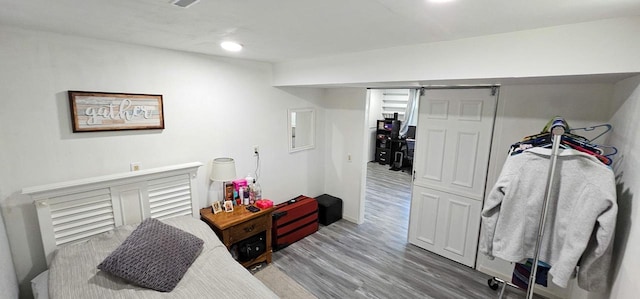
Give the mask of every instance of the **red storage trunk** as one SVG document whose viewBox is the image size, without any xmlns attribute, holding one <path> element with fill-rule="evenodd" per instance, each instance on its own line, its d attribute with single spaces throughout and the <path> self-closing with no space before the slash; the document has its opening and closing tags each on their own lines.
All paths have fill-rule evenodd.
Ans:
<svg viewBox="0 0 640 299">
<path fill-rule="evenodd" d="M 273 219 L 272 230 L 272 236 L 273 252 L 281 249 L 317 231 L 319 226 L 318 221 L 318 202 L 313 198 L 301 195 L 301 196 L 281 204 L 275 206 L 276 210 L 272 214 Z"/>
</svg>

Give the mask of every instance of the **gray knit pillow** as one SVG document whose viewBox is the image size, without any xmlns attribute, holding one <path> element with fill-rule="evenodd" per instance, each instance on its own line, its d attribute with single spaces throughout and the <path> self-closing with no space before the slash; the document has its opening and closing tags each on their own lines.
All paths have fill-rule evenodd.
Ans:
<svg viewBox="0 0 640 299">
<path fill-rule="evenodd" d="M 177 228 L 163 223 L 155 219 L 149 218 L 141 223 L 125 240 L 122 244 L 98 265 L 98 269 L 140 286 L 164 292 L 172 291 L 201 252 L 203 245 L 203 240 Z"/>
</svg>

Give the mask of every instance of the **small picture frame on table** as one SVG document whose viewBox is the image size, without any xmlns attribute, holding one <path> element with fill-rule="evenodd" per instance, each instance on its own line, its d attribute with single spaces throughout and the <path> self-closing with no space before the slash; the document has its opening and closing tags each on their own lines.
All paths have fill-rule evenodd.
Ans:
<svg viewBox="0 0 640 299">
<path fill-rule="evenodd" d="M 215 201 L 212 205 L 212 209 L 214 214 L 216 214 L 222 212 L 222 206 L 220 201 Z"/>
<path fill-rule="evenodd" d="M 233 200 L 233 189 L 234 191 L 233 183 L 231 182 L 225 182 L 224 185 L 225 188 L 224 193 L 224 200 L 227 201 Z"/>
<path fill-rule="evenodd" d="M 224 202 L 224 208 L 226 212 L 233 212 L 233 202 L 229 200 L 228 200 Z"/>
</svg>

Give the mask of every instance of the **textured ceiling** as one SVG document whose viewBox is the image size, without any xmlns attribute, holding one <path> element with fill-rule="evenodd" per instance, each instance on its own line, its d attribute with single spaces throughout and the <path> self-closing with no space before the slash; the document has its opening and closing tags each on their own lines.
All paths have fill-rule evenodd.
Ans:
<svg viewBox="0 0 640 299">
<path fill-rule="evenodd" d="M 619 17 L 640 15 L 640 0 L 458 0 L 452 3 L 434 4 L 424 0 L 202 0 L 189 8 L 176 7 L 166 0 L 0 0 L 0 24 L 170 49 L 272 62 L 277 62 L 335 55 L 352 52 L 429 42 L 441 41 Z M 219 43 L 224 40 L 237 40 L 246 48 L 240 53 L 229 53 L 219 48 Z"/>
</svg>

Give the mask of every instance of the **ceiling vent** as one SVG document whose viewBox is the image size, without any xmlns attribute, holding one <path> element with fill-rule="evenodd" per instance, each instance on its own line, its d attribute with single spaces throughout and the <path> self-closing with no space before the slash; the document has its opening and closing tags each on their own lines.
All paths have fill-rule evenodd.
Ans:
<svg viewBox="0 0 640 299">
<path fill-rule="evenodd" d="M 173 0 L 172 3 L 174 5 L 183 8 L 187 8 L 195 4 L 201 0 Z"/>
</svg>

